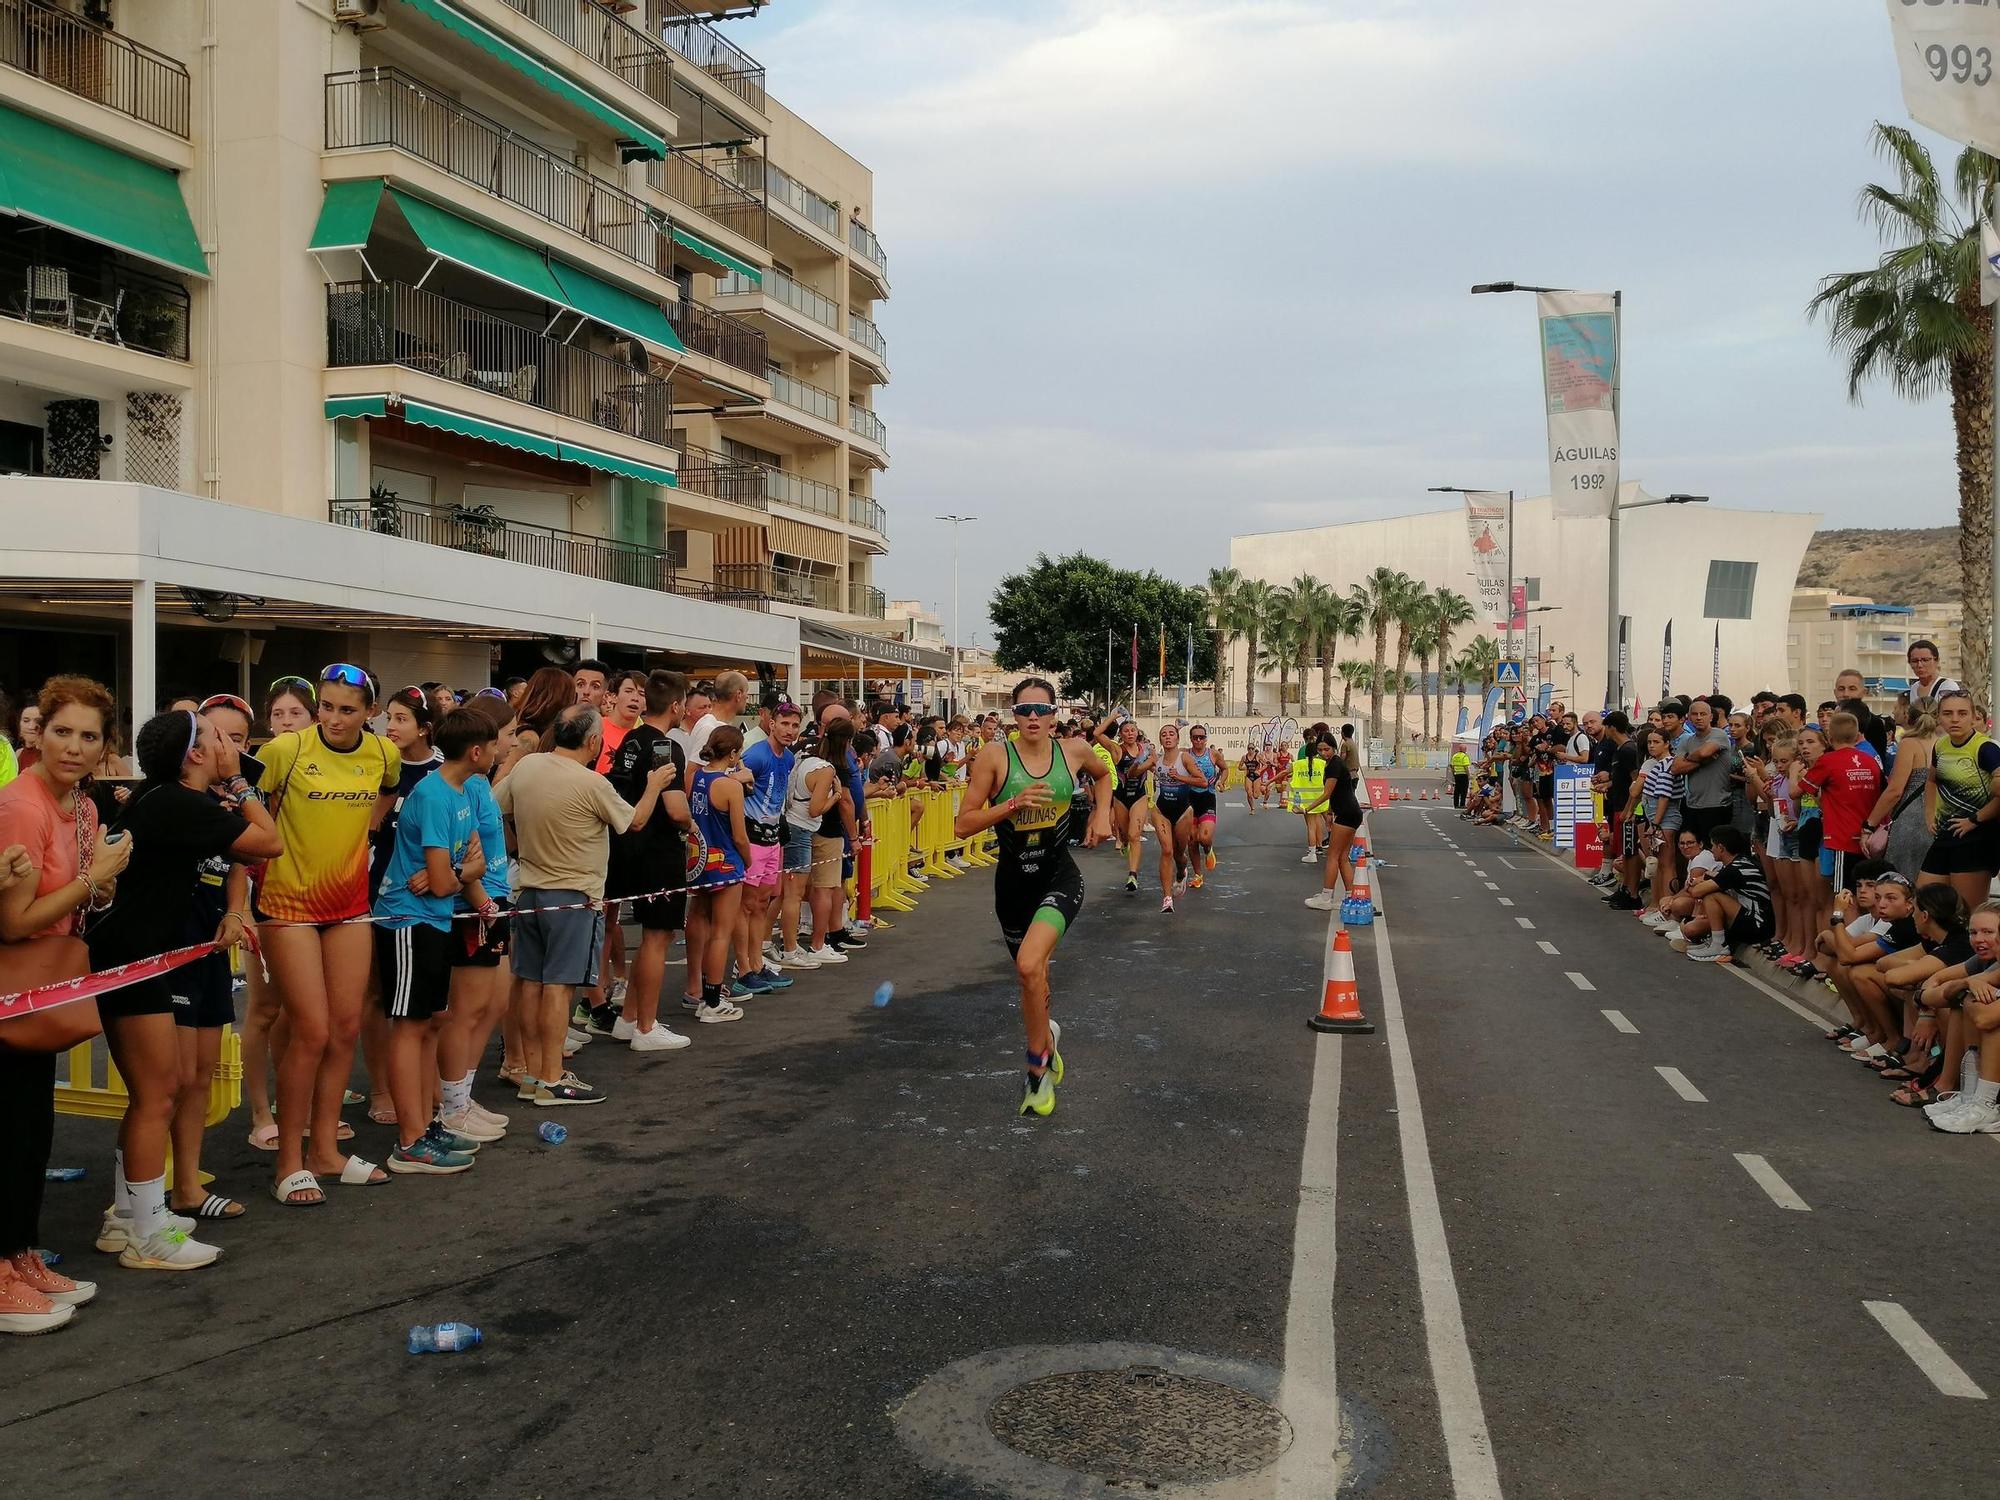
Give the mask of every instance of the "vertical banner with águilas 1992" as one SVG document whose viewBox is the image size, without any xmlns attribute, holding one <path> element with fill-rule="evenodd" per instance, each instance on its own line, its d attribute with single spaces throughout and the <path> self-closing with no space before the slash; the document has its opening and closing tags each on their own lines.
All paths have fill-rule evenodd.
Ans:
<svg viewBox="0 0 2000 1500">
<path fill-rule="evenodd" d="M 1491 492 L 1475 492 L 1464 496 L 1478 607 L 1486 622 L 1497 632 L 1507 629 L 1508 544 L 1509 504 L 1508 495 Z"/>
<path fill-rule="evenodd" d="M 1547 404 L 1553 514 L 1560 519 L 1608 516 L 1619 487 L 1619 442 L 1617 400 L 1619 380 L 1618 313 L 1615 294 L 1547 292 L 1538 294 L 1541 347 Z"/>
<path fill-rule="evenodd" d="M 1916 121 L 1956 141 L 1976 146 L 1990 154 L 2000 154 L 2000 6 L 1963 0 L 1948 4 L 1935 0 L 1887 0 L 1906 109 Z"/>
</svg>

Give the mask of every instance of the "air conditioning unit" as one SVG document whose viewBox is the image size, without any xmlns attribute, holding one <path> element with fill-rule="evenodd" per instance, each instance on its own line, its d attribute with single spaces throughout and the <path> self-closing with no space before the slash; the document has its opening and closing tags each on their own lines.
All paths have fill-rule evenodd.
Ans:
<svg viewBox="0 0 2000 1500">
<path fill-rule="evenodd" d="M 376 27 L 384 24 L 377 16 L 378 0 L 334 0 L 334 16 L 337 23 L 354 25 L 358 27 Z"/>
</svg>

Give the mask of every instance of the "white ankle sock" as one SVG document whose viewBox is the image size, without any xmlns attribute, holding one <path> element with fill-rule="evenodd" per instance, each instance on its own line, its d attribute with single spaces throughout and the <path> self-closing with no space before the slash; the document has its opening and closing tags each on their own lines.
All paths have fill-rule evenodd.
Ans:
<svg viewBox="0 0 2000 1500">
<path fill-rule="evenodd" d="M 468 1073 L 459 1080 L 440 1080 L 444 1114 L 453 1115 L 463 1112 L 471 1102 L 472 1074 Z"/>
<path fill-rule="evenodd" d="M 167 1217 L 166 1182 L 164 1175 L 150 1181 L 129 1184 L 132 1203 L 132 1237 L 142 1243 L 166 1224 Z"/>
<path fill-rule="evenodd" d="M 1981 1079 L 1975 1087 L 1975 1096 L 1978 1103 L 1985 1104 L 2000 1103 L 2000 1080 L 1989 1081 Z"/>
</svg>

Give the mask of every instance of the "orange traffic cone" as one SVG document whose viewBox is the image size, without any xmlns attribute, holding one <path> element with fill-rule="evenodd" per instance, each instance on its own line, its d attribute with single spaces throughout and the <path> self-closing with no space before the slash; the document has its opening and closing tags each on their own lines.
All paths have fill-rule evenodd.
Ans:
<svg viewBox="0 0 2000 1500">
<path fill-rule="evenodd" d="M 1331 940 L 1327 951 L 1321 1011 L 1309 1019 L 1309 1027 L 1317 1032 L 1349 1034 L 1372 1033 L 1377 1029 L 1361 1013 L 1350 942 L 1344 927 L 1331 926 Z"/>
<path fill-rule="evenodd" d="M 1367 873 L 1368 856 L 1364 853 L 1353 857 L 1353 880 L 1341 904 L 1340 913 L 1343 924 L 1358 926 L 1372 925 L 1374 914 L 1374 903 Z"/>
</svg>

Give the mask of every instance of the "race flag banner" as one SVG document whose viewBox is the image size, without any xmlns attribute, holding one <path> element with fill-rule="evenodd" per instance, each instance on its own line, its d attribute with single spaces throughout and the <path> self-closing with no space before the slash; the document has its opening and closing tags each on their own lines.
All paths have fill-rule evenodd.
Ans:
<svg viewBox="0 0 2000 1500">
<path fill-rule="evenodd" d="M 1990 154 L 2000 154 L 2000 8 L 1982 4 L 1942 4 L 1937 0 L 1887 0 L 1905 104 L 1913 119 L 1955 141 L 1972 145 Z"/>
<path fill-rule="evenodd" d="M 1507 629 L 1508 509 L 1507 495 L 1483 492 L 1466 494 L 1464 499 L 1468 532 L 1471 545 L 1477 606 L 1496 633 Z"/>
<path fill-rule="evenodd" d="M 1538 294 L 1551 468 L 1552 513 L 1559 519 L 1608 517 L 1619 489 L 1619 444 L 1617 398 L 1619 385 L 1618 310 L 1613 294 L 1550 292 Z"/>
<path fill-rule="evenodd" d="M 1720 694 L 1720 651 L 1719 622 L 1715 627 L 1712 684 L 1711 693 Z"/>
<path fill-rule="evenodd" d="M 1629 636 L 1632 617 L 1621 614 L 1619 621 L 1618 697 L 1622 701 L 1622 692 L 1626 684 L 1631 682 Z M 1607 707 L 1616 708 L 1621 706 L 1621 701 L 1615 701 Z M 1634 723 L 1638 723 L 1639 719 L 1635 716 Z"/>
<path fill-rule="evenodd" d="M 1671 682 L 1672 654 L 1673 649 L 1672 632 L 1672 622 L 1670 618 L 1665 627 L 1662 666 L 1662 686 L 1661 697 L 1663 701 L 1672 695 Z"/>
</svg>

